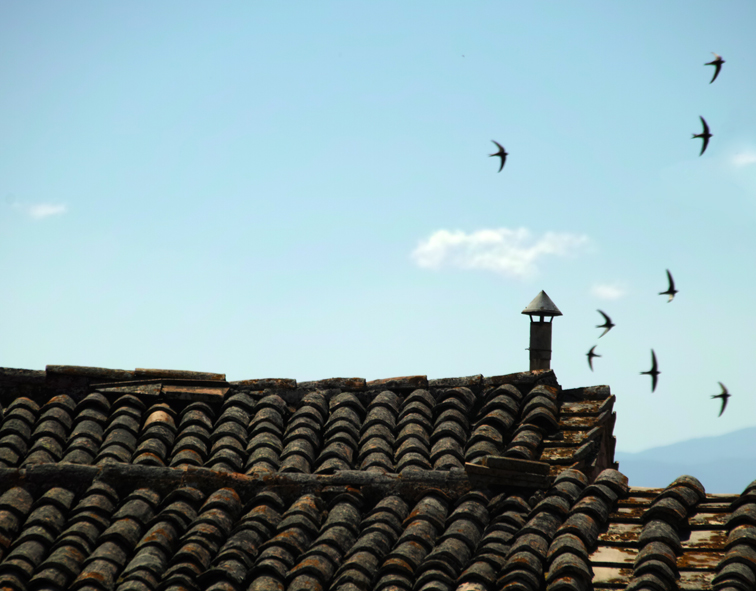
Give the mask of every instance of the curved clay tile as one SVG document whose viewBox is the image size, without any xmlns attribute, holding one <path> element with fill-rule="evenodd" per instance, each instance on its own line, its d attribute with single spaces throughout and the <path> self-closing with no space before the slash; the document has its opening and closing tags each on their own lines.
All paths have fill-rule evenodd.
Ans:
<svg viewBox="0 0 756 591">
<path fill-rule="evenodd" d="M 64 394 L 52 397 L 40 410 L 40 415 L 32 434 L 32 443 L 28 455 L 22 464 L 23 465 L 59 462 L 63 455 L 67 439 L 73 423 L 73 416 L 76 406 L 75 402 L 70 396 Z"/>
<path fill-rule="evenodd" d="M 114 588 L 118 576 L 123 569 L 132 553 L 135 546 L 154 514 L 161 496 L 151 489 L 138 489 L 127 496 L 122 506 L 112 517 L 112 523 L 103 533 L 98 540 L 96 549 L 85 560 L 81 571 L 71 586 L 72 589 L 97 588 L 107 587 Z"/>
<path fill-rule="evenodd" d="M 406 412 L 418 411 L 426 414 L 428 419 L 431 420 L 433 416 L 433 411 L 436 401 L 432 394 L 428 390 L 422 389 L 415 389 L 405 398 L 400 411 L 399 418 L 401 420 Z"/>
<path fill-rule="evenodd" d="M 331 508 L 319 536 L 291 570 L 288 575 L 289 581 L 288 590 L 328 587 L 345 554 L 354 543 L 357 535 L 361 516 L 360 509 L 362 502 L 360 498 L 352 494 L 339 496 L 338 501 Z"/>
<path fill-rule="evenodd" d="M 515 418 L 519 416 L 522 399 L 522 394 L 518 389 L 511 385 L 502 385 L 487 392 L 485 396 L 483 405 L 478 414 L 476 420 L 480 421 L 490 412 L 495 409 L 501 409 L 507 411 L 511 416 Z"/>
<path fill-rule="evenodd" d="M 491 499 L 487 507 L 490 520 L 476 549 L 468 565 L 458 578 L 457 583 L 459 587 L 472 591 L 483 591 L 491 588 L 495 585 L 498 573 L 502 570 L 514 539 L 520 528 L 525 524 L 527 515 L 530 511 L 530 507 L 526 501 L 520 497 L 501 494 Z"/>
<path fill-rule="evenodd" d="M 342 393 L 332 398 L 329 404 L 330 410 L 330 415 L 323 432 L 324 444 L 316 462 L 316 473 L 330 474 L 343 470 L 351 470 L 353 467 L 364 414 L 364 409 L 358 398 L 352 393 Z"/>
<path fill-rule="evenodd" d="M 369 588 L 377 573 L 381 563 L 396 539 L 397 535 L 389 530 L 374 530 L 367 533 L 362 533 L 356 544 L 348 552 L 340 568 L 335 574 L 332 587 L 339 588 L 349 584 L 355 585 L 362 589 Z"/>
<path fill-rule="evenodd" d="M 280 457 L 284 447 L 282 439 L 285 423 L 286 405 L 282 398 L 274 393 L 261 398 L 256 407 L 256 411 L 248 426 L 249 441 L 247 445 L 244 469 L 246 474 L 271 473 L 278 469 L 280 462 Z"/>
<path fill-rule="evenodd" d="M 396 471 L 400 473 L 405 470 L 414 468 L 431 469 L 430 450 L 430 437 L 433 429 L 432 420 L 435 401 L 427 390 L 414 390 L 405 400 L 399 415 L 396 428 L 397 432 L 394 455 L 395 459 Z"/>
<path fill-rule="evenodd" d="M 210 436 L 211 447 L 209 457 L 204 466 L 216 471 L 241 473 L 244 465 L 244 457 L 248 442 L 247 426 L 253 413 L 255 402 L 248 394 L 236 394 L 226 400 Z"/>
<path fill-rule="evenodd" d="M 446 470 L 454 468 L 464 468 L 464 449 L 469 436 L 470 427 L 469 420 L 475 400 L 474 394 L 466 386 L 442 390 L 434 409 L 434 421 L 430 439 L 431 445 L 430 460 L 435 470 Z"/>
<path fill-rule="evenodd" d="M 564 497 L 564 493 L 558 486 L 568 483 L 572 486 L 582 490 L 586 483 L 586 478 L 582 473 L 567 469 L 559 475 L 545 496 L 531 511 L 525 524 L 517 533 L 498 578 L 498 587 L 509 590 L 539 591 L 546 571 L 548 550 L 553 539 L 564 519 L 563 511 L 558 503 L 542 502 L 550 496 Z"/>
<path fill-rule="evenodd" d="M 609 487 L 616 496 L 625 496 L 628 491 L 628 478 L 623 474 L 617 470 L 613 469 L 605 469 L 595 479 L 593 483 L 595 485 L 601 485 Z"/>
<path fill-rule="evenodd" d="M 584 490 L 584 496 L 593 496 L 601 499 L 610 506 L 613 506 L 620 496 L 615 489 L 605 484 L 597 484 L 595 481 Z M 626 486 L 625 491 L 628 490 Z"/>
<path fill-rule="evenodd" d="M 203 466 L 210 448 L 210 440 L 215 414 L 209 405 L 203 402 L 193 402 L 185 407 L 180 416 L 177 436 L 174 443 L 170 463 L 170 467 L 185 467 L 192 466 L 199 467 Z"/>
<path fill-rule="evenodd" d="M 463 496 L 447 519 L 444 530 L 439 537 L 435 546 L 416 570 L 416 579 L 415 588 L 428 591 L 432 589 L 449 588 L 454 584 L 461 572 L 468 563 L 482 537 L 484 530 L 488 523 L 489 517 L 487 508 L 488 498 L 480 492 L 474 492 Z"/>
<path fill-rule="evenodd" d="M 437 405 L 436 407 L 439 412 L 434 421 L 434 433 L 443 424 L 448 421 L 455 422 L 461 426 L 464 434 L 469 430 L 469 422 L 466 414 L 463 409 L 457 408 L 448 408 L 444 410 L 440 410 Z"/>
<path fill-rule="evenodd" d="M 522 406 L 521 413 L 522 417 L 527 417 L 529 413 L 537 409 L 542 408 L 547 409 L 554 416 L 558 416 L 558 408 L 555 402 L 555 397 L 547 389 L 545 392 L 535 387 L 526 398 Z"/>
<path fill-rule="evenodd" d="M 0 429 L 0 465 L 7 467 L 16 467 L 26 455 L 30 444 L 32 429 L 39 411 L 39 406 L 29 398 L 19 397 L 14 400 L 5 411 Z"/>
<path fill-rule="evenodd" d="M 172 450 L 176 434 L 176 428 L 174 419 L 175 413 L 167 404 L 155 404 L 147 410 L 145 423 L 132 459 L 133 464 L 165 466 Z"/>
<path fill-rule="evenodd" d="M 317 496 L 310 494 L 299 497 L 285 513 L 277 528 L 276 535 L 262 545 L 250 575 L 253 581 L 249 588 L 261 590 L 275 588 L 285 589 L 284 582 L 289 571 L 296 563 L 302 553 L 307 549 L 319 530 L 323 515 L 322 502 Z"/>
<path fill-rule="evenodd" d="M 78 403 L 74 412 L 74 424 L 68 440 L 63 462 L 78 464 L 91 464 L 100 448 L 111 405 L 105 396 L 96 392 L 88 395 Z"/>
<path fill-rule="evenodd" d="M 712 586 L 715 591 L 735 590 L 740 591 L 745 589 L 749 591 L 756 588 L 756 480 L 748 485 L 742 494 L 732 505 L 733 510 L 727 522 L 728 535 L 725 555 L 717 566 L 717 573 L 712 582 Z"/>
<path fill-rule="evenodd" d="M 521 424 L 515 431 L 514 435 L 504 451 L 504 456 L 518 459 L 533 460 L 537 457 L 537 451 L 542 442 L 544 433 L 540 426 L 529 424 Z"/>
<path fill-rule="evenodd" d="M 238 495 L 233 489 L 225 488 L 213 492 L 205 501 L 199 511 L 196 518 L 179 540 L 179 546 L 162 578 L 160 586 L 164 589 L 178 589 L 193 586 L 195 580 L 207 570 L 211 561 L 215 556 L 222 542 L 227 539 L 241 509 L 241 504 Z"/>
<path fill-rule="evenodd" d="M 95 481 L 84 493 L 81 499 L 74 507 L 65 529 L 55 543 L 55 548 L 52 552 L 37 569 L 30 582 L 30 588 L 49 587 L 67 588 L 80 571 L 84 560 L 95 548 L 101 534 L 108 525 L 118 501 L 118 496 L 115 490 L 107 484 Z"/>
<path fill-rule="evenodd" d="M 75 497 L 75 491 L 55 486 L 43 494 L 35 503 L 11 549 L 0 564 L 0 584 L 1 588 L 25 589 L 36 568 L 47 556 L 54 542 L 62 531 Z"/>
<path fill-rule="evenodd" d="M 566 499 L 558 494 L 554 494 L 545 497 L 545 498 L 538 502 L 533 511 L 547 510 L 554 514 L 559 515 L 563 518 L 566 518 L 571 509 L 570 502 Z"/>
<path fill-rule="evenodd" d="M 436 539 L 443 529 L 448 510 L 448 502 L 445 496 L 432 490 L 420 500 L 406 518 L 403 524 L 404 529 L 393 548 L 388 554 L 379 570 L 377 581 L 374 588 L 381 589 L 398 585 L 411 588 L 412 575 L 434 546 Z"/>
<path fill-rule="evenodd" d="M 465 463 L 481 463 L 486 456 L 492 455 L 497 456 L 503 452 L 503 438 L 500 432 L 496 429 L 488 425 L 481 425 L 473 431 L 468 443 L 465 453 Z"/>
<path fill-rule="evenodd" d="M 317 454 L 320 450 L 322 430 L 328 416 L 328 406 L 324 396 L 319 393 L 315 392 L 307 394 L 303 399 L 302 405 L 295 411 L 290 420 L 283 439 L 284 449 L 281 455 L 280 471 L 285 472 L 311 473 L 316 461 Z"/>
<path fill-rule="evenodd" d="M 31 510 L 34 500 L 30 491 L 23 487 L 14 487 L 0 495 L 0 560 L 2 559 L 16 537 Z"/>
<path fill-rule="evenodd" d="M 146 406 L 136 396 L 126 395 L 121 397 L 113 404 L 103 438 L 103 442 L 94 462 L 97 466 L 115 462 L 120 463 L 129 463 L 136 447 L 138 434 L 142 423 L 141 418 Z"/>
<path fill-rule="evenodd" d="M 589 564 L 590 560 L 589 553 L 583 540 L 579 537 L 571 533 L 561 532 L 553 540 L 548 550 L 547 557 L 549 564 L 560 555 L 564 553 L 569 553 Z"/>
<path fill-rule="evenodd" d="M 682 554 L 683 549 L 677 532 L 672 524 L 662 519 L 653 519 L 644 525 L 638 540 L 640 546 L 642 547 L 653 542 L 660 542 L 664 544 L 669 548 L 677 555 Z"/>
<path fill-rule="evenodd" d="M 393 462 L 395 438 L 393 429 L 382 423 L 374 423 L 367 427 L 363 426 L 363 431 L 359 443 L 357 461 L 361 470 L 382 472 L 387 473 L 394 472 L 394 462 Z"/>
<path fill-rule="evenodd" d="M 271 538 L 281 520 L 281 513 L 285 505 L 280 496 L 270 491 L 265 491 L 257 494 L 245 509 L 246 512 L 232 534 L 223 545 L 213 560 L 213 567 L 205 571 L 200 580 L 202 587 L 208 590 L 221 591 L 228 589 L 236 589 L 246 578 L 259 552 L 261 545 Z"/>
<path fill-rule="evenodd" d="M 540 427 L 547 434 L 551 435 L 557 433 L 559 430 L 558 413 L 554 413 L 549 408 L 541 407 L 537 407 L 527 413 L 523 418 L 522 423 L 528 425 L 534 425 Z"/>
<path fill-rule="evenodd" d="M 633 574 L 628 583 L 627 589 L 633 591 L 648 588 L 675 588 L 680 575 L 677 564 L 677 556 L 681 549 L 680 534 L 683 529 L 688 529 L 687 518 L 693 511 L 698 503 L 705 498 L 704 488 L 698 480 L 689 476 L 683 476 L 674 481 L 654 499 L 649 508 L 642 515 L 643 528 L 639 538 L 640 549 L 633 564 Z"/>
<path fill-rule="evenodd" d="M 626 488 L 627 479 L 615 470 L 604 470 L 596 480 L 605 484 L 591 484 L 584 489 L 579 499 L 575 499 L 574 489 L 561 485 L 561 492 L 573 500 L 573 505 L 565 521 L 558 530 L 549 548 L 547 559 L 549 564 L 546 579 L 548 591 L 570 590 L 579 591 L 592 588 L 593 571 L 589 554 L 597 548 L 599 532 L 607 527 L 610 513 L 615 509 L 615 502 Z"/>
<path fill-rule="evenodd" d="M 688 513 L 688 507 L 676 498 L 668 497 L 659 499 L 657 496 L 657 499 L 646 512 L 644 515 L 644 521 L 648 521 L 658 519 L 664 520 L 675 526 L 683 521 L 686 517 Z"/>
</svg>

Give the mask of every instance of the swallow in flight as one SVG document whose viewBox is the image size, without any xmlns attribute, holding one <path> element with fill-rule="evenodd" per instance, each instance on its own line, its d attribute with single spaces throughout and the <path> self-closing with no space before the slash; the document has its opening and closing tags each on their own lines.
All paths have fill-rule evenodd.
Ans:
<svg viewBox="0 0 756 591">
<path fill-rule="evenodd" d="M 704 118 L 700 116 L 701 121 L 703 125 L 703 132 L 699 134 L 693 134 L 691 138 L 702 138 L 703 142 L 702 148 L 699 156 L 703 154 L 708 146 L 709 139 L 713 134 L 709 133 L 709 128 Z"/>
<path fill-rule="evenodd" d="M 723 63 L 725 63 L 721 56 L 720 56 L 714 52 L 712 52 L 716 59 L 703 65 L 712 65 L 716 67 L 715 72 L 711 81 L 710 80 L 710 85 L 715 80 L 720 72 Z"/>
<path fill-rule="evenodd" d="M 650 375 L 652 379 L 652 392 L 654 392 L 657 385 L 657 378 L 659 374 L 657 362 L 654 350 L 652 348 L 652 366 L 650 370 L 645 372 L 639 372 L 643 375 Z"/>
<path fill-rule="evenodd" d="M 592 372 L 593 370 L 592 362 L 594 357 L 601 357 L 601 355 L 595 354 L 594 351 L 597 345 L 593 345 L 587 354 L 589 366 Z"/>
<path fill-rule="evenodd" d="M 726 407 L 728 399 L 731 395 L 728 392 L 727 388 L 720 382 L 718 383 L 722 389 L 722 393 L 718 395 L 712 395 L 712 398 L 722 398 L 722 404 L 720 412 L 718 416 L 721 417 Z"/>
<path fill-rule="evenodd" d="M 601 325 L 597 325 L 596 328 L 605 328 L 604 332 L 599 336 L 599 338 L 603 337 L 609 330 L 616 325 L 611 321 L 610 317 L 600 310 L 596 310 L 605 318 L 605 323 Z"/>
<path fill-rule="evenodd" d="M 500 172 L 503 168 L 508 154 L 502 146 L 496 141 L 492 140 L 493 143 L 499 148 L 498 152 L 488 155 L 492 157 L 497 156 L 501 158 L 501 163 L 500 168 L 498 172 Z"/>
<path fill-rule="evenodd" d="M 661 292 L 657 295 L 669 295 L 668 303 L 672 301 L 675 295 L 680 290 L 676 290 L 675 287 L 674 281 L 671 274 L 669 270 L 666 271 L 668 278 L 669 286 L 667 291 Z"/>
</svg>

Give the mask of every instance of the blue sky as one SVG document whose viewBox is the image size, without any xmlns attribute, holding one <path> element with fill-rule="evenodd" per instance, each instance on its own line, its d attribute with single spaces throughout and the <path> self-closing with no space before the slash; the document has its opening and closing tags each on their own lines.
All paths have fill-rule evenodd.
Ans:
<svg viewBox="0 0 756 591">
<path fill-rule="evenodd" d="M 684 1 L 660 3 L 371 2 L 269 3 L 132 2 L 2 3 L 0 16 L 0 366 L 42 369 L 47 364 L 166 368 L 224 372 L 230 380 L 263 377 L 294 378 L 497 375 L 528 369 L 528 320 L 520 312 L 542 288 L 565 314 L 554 322 L 553 367 L 563 388 L 609 383 L 616 396 L 618 449 L 632 451 L 756 425 L 751 366 L 755 357 L 756 241 L 756 4 Z M 662 373 L 655 394 L 646 375 L 653 347 Z M 669 267 L 681 292 L 670 305 L 662 295 Z M 699 155 L 700 114 L 714 135 L 704 156 Z M 732 394 L 726 414 L 717 419 L 719 380 Z M 710 85 L 712 50 L 727 60 L 717 81 Z M 618 325 L 599 341 L 599 308 Z M 499 174 L 493 138 L 511 153 Z M 600 355 L 590 372 L 584 355 L 594 343 Z"/>
</svg>

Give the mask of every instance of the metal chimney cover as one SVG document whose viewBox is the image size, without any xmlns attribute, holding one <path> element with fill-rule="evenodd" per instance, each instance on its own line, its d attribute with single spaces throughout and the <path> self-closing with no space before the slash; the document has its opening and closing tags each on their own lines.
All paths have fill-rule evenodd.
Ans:
<svg viewBox="0 0 756 591">
<path fill-rule="evenodd" d="M 541 291 L 521 313 L 532 316 L 562 316 L 561 312 L 554 303 L 544 291 Z"/>
</svg>

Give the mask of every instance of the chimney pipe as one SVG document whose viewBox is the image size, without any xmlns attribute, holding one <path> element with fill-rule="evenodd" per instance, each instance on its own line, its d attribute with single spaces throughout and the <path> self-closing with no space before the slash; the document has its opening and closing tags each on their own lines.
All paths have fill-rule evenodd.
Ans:
<svg viewBox="0 0 756 591">
<path fill-rule="evenodd" d="M 553 316 L 561 316 L 562 314 L 545 292 L 541 291 L 528 306 L 524 309 L 522 313 L 530 316 L 530 370 L 550 369 Z M 549 317 L 549 322 L 544 321 L 544 317 Z M 538 321 L 534 320 L 536 316 L 540 317 Z"/>
</svg>

